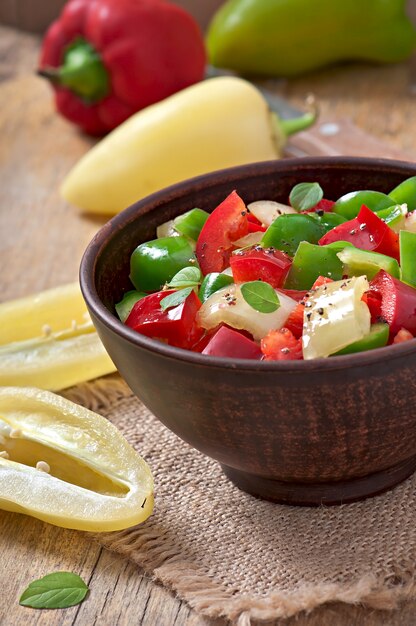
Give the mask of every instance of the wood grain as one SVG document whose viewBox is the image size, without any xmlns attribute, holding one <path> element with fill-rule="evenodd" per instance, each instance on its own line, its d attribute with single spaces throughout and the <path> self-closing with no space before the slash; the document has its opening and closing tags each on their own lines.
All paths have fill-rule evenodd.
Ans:
<svg viewBox="0 0 416 626">
<path fill-rule="evenodd" d="M 79 261 L 86 244 L 104 220 L 79 213 L 60 199 L 58 189 L 62 177 L 93 142 L 81 134 L 54 113 L 49 89 L 34 73 L 38 51 L 38 39 L 4 28 L 0 28 L 0 200 L 0 247 L 2 263 L 0 300 L 5 300 L 76 279 Z M 51 526 L 22 515 L 0 512 L 0 580 L 2 595 L 0 622 L 2 626 L 28 625 L 59 626 L 79 625 L 125 626 L 225 626 L 224 622 L 201 619 L 171 593 L 152 582 L 134 565 L 104 550 L 87 535 Z M 294 103 L 301 104 L 307 91 L 313 90 L 318 96 L 325 117 L 350 117 L 363 129 L 369 130 L 381 140 L 387 140 L 399 150 L 415 154 L 416 136 L 416 119 L 414 115 L 414 97 L 410 93 L 410 65 L 404 64 L 393 67 L 346 66 L 280 85 L 279 89 L 288 95 Z M 79 573 L 89 585 L 91 590 L 87 600 L 80 606 L 60 611 L 38 611 L 18 606 L 18 598 L 29 582 L 48 573 L 63 569 Z M 337 604 L 320 608 L 311 614 L 273 623 L 288 626 L 413 626 L 415 622 L 416 602 L 411 602 L 392 612 L 377 612 L 359 607 Z"/>
</svg>

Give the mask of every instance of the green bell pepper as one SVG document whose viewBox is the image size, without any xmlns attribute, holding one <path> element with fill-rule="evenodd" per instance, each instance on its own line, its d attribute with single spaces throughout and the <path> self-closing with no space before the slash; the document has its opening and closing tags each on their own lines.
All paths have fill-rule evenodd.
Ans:
<svg viewBox="0 0 416 626">
<path fill-rule="evenodd" d="M 378 323 L 371 326 L 370 333 L 361 339 L 350 344 L 344 348 L 331 355 L 332 356 L 344 355 L 359 352 L 366 351 L 385 346 L 387 344 L 389 337 L 389 325 L 385 323 Z"/>
<path fill-rule="evenodd" d="M 335 241 L 325 245 L 326 248 L 329 248 L 335 251 L 335 252 L 339 252 L 343 250 L 347 247 L 351 247 L 355 248 L 355 247 L 352 243 L 348 241 L 344 241 L 340 240 L 341 241 Z"/>
<path fill-rule="evenodd" d="M 404 60 L 412 53 L 415 43 L 415 33 L 412 23 L 405 13 L 405 0 L 346 0 L 342 2 L 335 0 L 321 0 L 317 3 L 310 0 L 227 0 L 215 15 L 208 30 L 207 39 L 208 54 L 211 65 L 230 69 L 240 73 L 261 76 L 295 76 L 335 62 L 355 59 L 389 63 Z"/>
<path fill-rule="evenodd" d="M 366 206 L 374 212 L 384 209 L 390 208 L 395 202 L 392 198 L 380 192 L 367 190 L 360 190 L 351 192 L 344 195 L 337 200 L 333 208 L 334 212 L 341 215 L 350 220 L 356 217 L 361 209 L 362 205 Z"/>
<path fill-rule="evenodd" d="M 404 224 L 407 211 L 405 206 L 397 204 L 389 208 L 376 211 L 377 216 L 383 220 L 387 224 L 396 232 L 398 232 Z"/>
<path fill-rule="evenodd" d="M 220 273 L 210 273 L 205 276 L 203 280 L 198 294 L 200 299 L 203 303 L 215 292 L 222 288 L 227 286 L 234 282 L 233 277 L 226 274 Z"/>
<path fill-rule="evenodd" d="M 198 208 L 195 208 L 179 216 L 174 219 L 174 228 L 181 234 L 197 242 L 197 240 L 201 230 L 209 216 L 209 213 Z"/>
<path fill-rule="evenodd" d="M 174 237 L 166 237 L 150 241 L 139 245 L 134 251 L 131 256 L 130 265 L 130 279 L 134 286 L 139 291 L 144 291 L 148 292 L 160 290 L 164 284 L 170 281 L 177 272 L 187 266 L 195 264 L 196 262 L 192 246 L 187 238 L 183 236 L 178 236 Z"/>
<path fill-rule="evenodd" d="M 401 230 L 399 236 L 401 271 L 401 280 L 406 283 L 416 288 L 416 233 L 411 232 L 409 231 Z"/>
<path fill-rule="evenodd" d="M 336 251 L 327 246 L 314 245 L 308 242 L 304 241 L 299 244 L 285 283 L 285 288 L 289 289 L 304 290 L 309 290 L 319 276 L 325 276 L 335 280 L 341 280 L 343 276 L 343 266 L 337 255 Z"/>
<path fill-rule="evenodd" d="M 143 292 L 139 292 L 135 290 L 132 290 L 125 293 L 121 301 L 114 305 L 118 316 L 123 323 L 125 322 L 129 315 L 135 303 L 137 302 L 147 295 L 147 294 Z"/>
<path fill-rule="evenodd" d="M 341 215 L 336 213 L 326 212 L 322 215 L 318 215 L 317 213 L 310 213 L 311 216 L 318 221 L 318 223 L 322 226 L 323 230 L 323 234 L 325 234 L 330 230 L 335 227 L 347 221 L 347 219 Z"/>
<path fill-rule="evenodd" d="M 395 278 L 400 278 L 400 268 L 396 259 L 380 253 L 368 251 L 349 246 L 336 254 L 343 264 L 343 271 L 348 277 L 366 275 L 369 281 L 382 269 Z"/>
<path fill-rule="evenodd" d="M 265 247 L 273 247 L 283 251 L 293 257 L 301 241 L 305 241 L 316 244 L 325 232 L 324 227 L 313 217 L 308 214 L 284 214 L 276 219 L 265 232 L 261 241 L 261 245 Z"/>
<path fill-rule="evenodd" d="M 416 209 L 416 175 L 407 179 L 401 183 L 390 192 L 389 195 L 397 204 L 401 204 L 406 203 L 409 211 L 412 211 Z"/>
</svg>

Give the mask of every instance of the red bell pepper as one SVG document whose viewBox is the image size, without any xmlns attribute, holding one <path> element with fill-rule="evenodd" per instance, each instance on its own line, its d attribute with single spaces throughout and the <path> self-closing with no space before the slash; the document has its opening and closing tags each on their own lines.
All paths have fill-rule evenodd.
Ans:
<svg viewBox="0 0 416 626">
<path fill-rule="evenodd" d="M 285 327 L 290 330 L 297 339 L 301 337 L 303 330 L 303 324 L 305 305 L 309 291 L 302 291 L 295 292 L 293 289 L 292 293 L 296 293 L 300 294 L 303 293 L 303 296 L 300 300 L 290 294 L 291 290 L 282 290 L 288 295 L 297 300 L 298 304 L 291 312 L 285 323 Z M 333 282 L 331 278 L 323 276 L 319 276 L 315 281 L 311 288 L 311 291 L 327 283 Z"/>
<path fill-rule="evenodd" d="M 280 288 L 279 290 L 292 299 L 299 303 L 305 297 L 308 292 L 307 290 L 298 290 L 292 289 Z"/>
<path fill-rule="evenodd" d="M 395 336 L 392 343 L 394 344 L 401 343 L 408 341 L 414 338 L 414 336 L 407 330 L 403 328 L 399 330 L 399 331 Z"/>
<path fill-rule="evenodd" d="M 336 241 L 348 241 L 358 248 L 373 251 L 390 256 L 400 262 L 399 249 L 399 239 L 397 234 L 381 219 L 372 211 L 363 204 L 357 217 L 353 219 L 343 223 L 327 232 L 318 242 L 321 245 L 326 245 Z"/>
<path fill-rule="evenodd" d="M 259 346 L 252 340 L 241 333 L 226 326 L 221 326 L 217 332 L 213 336 L 201 354 L 214 356 L 247 359 L 255 359 L 260 360 L 262 357 L 262 352 Z"/>
<path fill-rule="evenodd" d="M 258 232 L 266 232 L 266 227 L 265 227 L 259 223 L 260 224 L 257 224 L 253 222 L 249 219 L 248 224 L 248 231 L 249 233 Z"/>
<path fill-rule="evenodd" d="M 274 248 L 267 248 L 265 249 L 260 246 L 254 246 L 251 248 L 243 249 L 232 254 L 230 258 L 230 264 L 235 282 L 246 282 L 260 280 L 268 283 L 274 288 L 278 288 L 283 285 L 292 263 L 290 257 L 283 252 Z"/>
<path fill-rule="evenodd" d="M 380 302 L 380 318 L 388 323 L 390 328 L 390 334 L 395 335 L 403 328 L 415 335 L 416 333 L 416 289 L 408 285 L 393 277 L 383 270 L 380 270 L 370 283 L 370 290 L 379 296 Z"/>
<path fill-rule="evenodd" d="M 194 291 L 178 306 L 164 310 L 160 307 L 160 301 L 167 296 L 175 292 L 175 290 L 166 290 L 151 294 L 143 298 L 136 303 L 125 323 L 129 327 L 146 336 L 163 340 L 173 346 L 189 349 L 200 340 L 204 331 L 195 324 L 196 313 L 201 306 L 201 302 Z"/>
<path fill-rule="evenodd" d="M 248 231 L 249 233 L 258 232 L 265 232 L 267 229 L 258 219 L 247 210 L 248 227 Z"/>
<path fill-rule="evenodd" d="M 248 234 L 248 224 L 247 209 L 243 201 L 234 190 L 220 205 L 218 205 L 210 215 L 202 228 L 196 244 L 196 254 L 201 270 L 204 275 L 214 272 L 222 272 L 228 265 L 231 252 L 233 248 L 233 242 Z"/>
<path fill-rule="evenodd" d="M 278 330 L 273 330 L 261 340 L 261 349 L 264 356 L 264 360 L 268 361 L 273 360 L 299 360 L 303 358 L 302 349 L 302 343 L 301 339 L 297 339 L 288 328 L 284 327 Z"/>
<path fill-rule="evenodd" d="M 305 302 L 301 300 L 297 305 L 292 311 L 287 319 L 285 323 L 285 327 L 293 334 L 296 339 L 298 339 L 302 336 L 303 328 L 303 323 L 305 306 Z"/>
<path fill-rule="evenodd" d="M 313 207 L 312 208 L 301 211 L 303 213 L 317 213 L 324 212 L 322 213 L 328 212 L 332 212 L 335 204 L 335 202 L 324 198 Z"/>
<path fill-rule="evenodd" d="M 361 299 L 368 306 L 371 316 L 371 324 L 376 324 L 383 320 L 381 313 L 381 293 L 371 290 L 364 293 Z"/>
<path fill-rule="evenodd" d="M 40 74 L 51 80 L 56 92 L 56 105 L 59 112 L 90 134 L 102 134 L 114 128 L 135 112 L 168 96 L 202 79 L 204 74 L 206 57 L 202 35 L 196 22 L 184 9 L 163 0 L 69 0 L 58 19 L 51 25 L 44 39 L 40 59 Z"/>
</svg>

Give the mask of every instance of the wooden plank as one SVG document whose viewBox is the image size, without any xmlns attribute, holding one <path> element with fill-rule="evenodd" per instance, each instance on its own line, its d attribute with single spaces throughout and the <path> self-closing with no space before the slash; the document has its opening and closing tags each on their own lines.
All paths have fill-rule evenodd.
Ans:
<svg viewBox="0 0 416 626">
<path fill-rule="evenodd" d="M 127 561 L 120 556 L 103 550 L 90 582 L 91 590 L 91 602 L 86 602 L 81 605 L 74 622 L 80 626 L 86 624 L 93 626 L 100 624 L 110 624 L 114 626 L 130 626 L 131 622 L 145 626 L 194 626 L 195 620 L 193 613 L 186 605 L 182 604 L 167 590 L 154 584 L 149 578 L 139 571 L 135 565 Z M 210 626 L 223 626 L 224 621 L 211 621 Z"/>
<path fill-rule="evenodd" d="M 70 571 L 78 573 L 88 584 L 102 549 L 86 535 L 72 531 L 55 527 L 26 516 L 0 511 L 0 548 L 1 558 L 0 577 L 3 600 L 0 604 L 0 625 L 5 626 L 14 626 L 25 623 L 31 626 L 71 626 L 78 611 L 78 606 L 61 611 L 35 610 L 19 606 L 18 601 L 21 594 L 31 581 L 55 571 Z"/>
</svg>

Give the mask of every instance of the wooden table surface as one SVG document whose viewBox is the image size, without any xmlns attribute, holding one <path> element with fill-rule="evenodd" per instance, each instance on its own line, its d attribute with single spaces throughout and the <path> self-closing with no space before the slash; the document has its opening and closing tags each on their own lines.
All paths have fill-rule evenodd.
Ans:
<svg viewBox="0 0 416 626">
<path fill-rule="evenodd" d="M 59 183 L 71 167 L 92 143 L 54 113 L 49 87 L 34 75 L 39 42 L 34 36 L 20 34 L 10 29 L 0 28 L 0 244 L 2 263 L 0 301 L 21 296 L 76 279 L 80 257 L 90 238 L 105 221 L 101 218 L 81 214 L 60 199 L 58 191 Z M 43 624 L 56 626 L 89 625 L 198 626 L 204 624 L 223 626 L 223 621 L 203 620 L 172 594 L 151 581 L 134 565 L 103 549 L 86 534 L 57 528 L 24 516 L 0 511 L 0 586 L 2 594 L 0 625 L 7 626 Z M 306 92 L 312 91 L 317 95 L 323 114 L 330 117 L 349 116 L 362 128 L 416 156 L 416 134 L 415 97 L 411 93 L 411 63 L 388 67 L 348 65 L 318 73 L 280 87 L 295 104 L 301 102 Z M 90 586 L 90 596 L 81 606 L 59 611 L 38 611 L 18 606 L 19 594 L 33 580 L 58 569 L 78 572 Z M 319 609 L 310 615 L 280 622 L 288 626 L 413 626 L 416 622 L 416 602 L 411 602 L 392 612 L 378 612 L 358 607 L 336 604 Z"/>
</svg>

